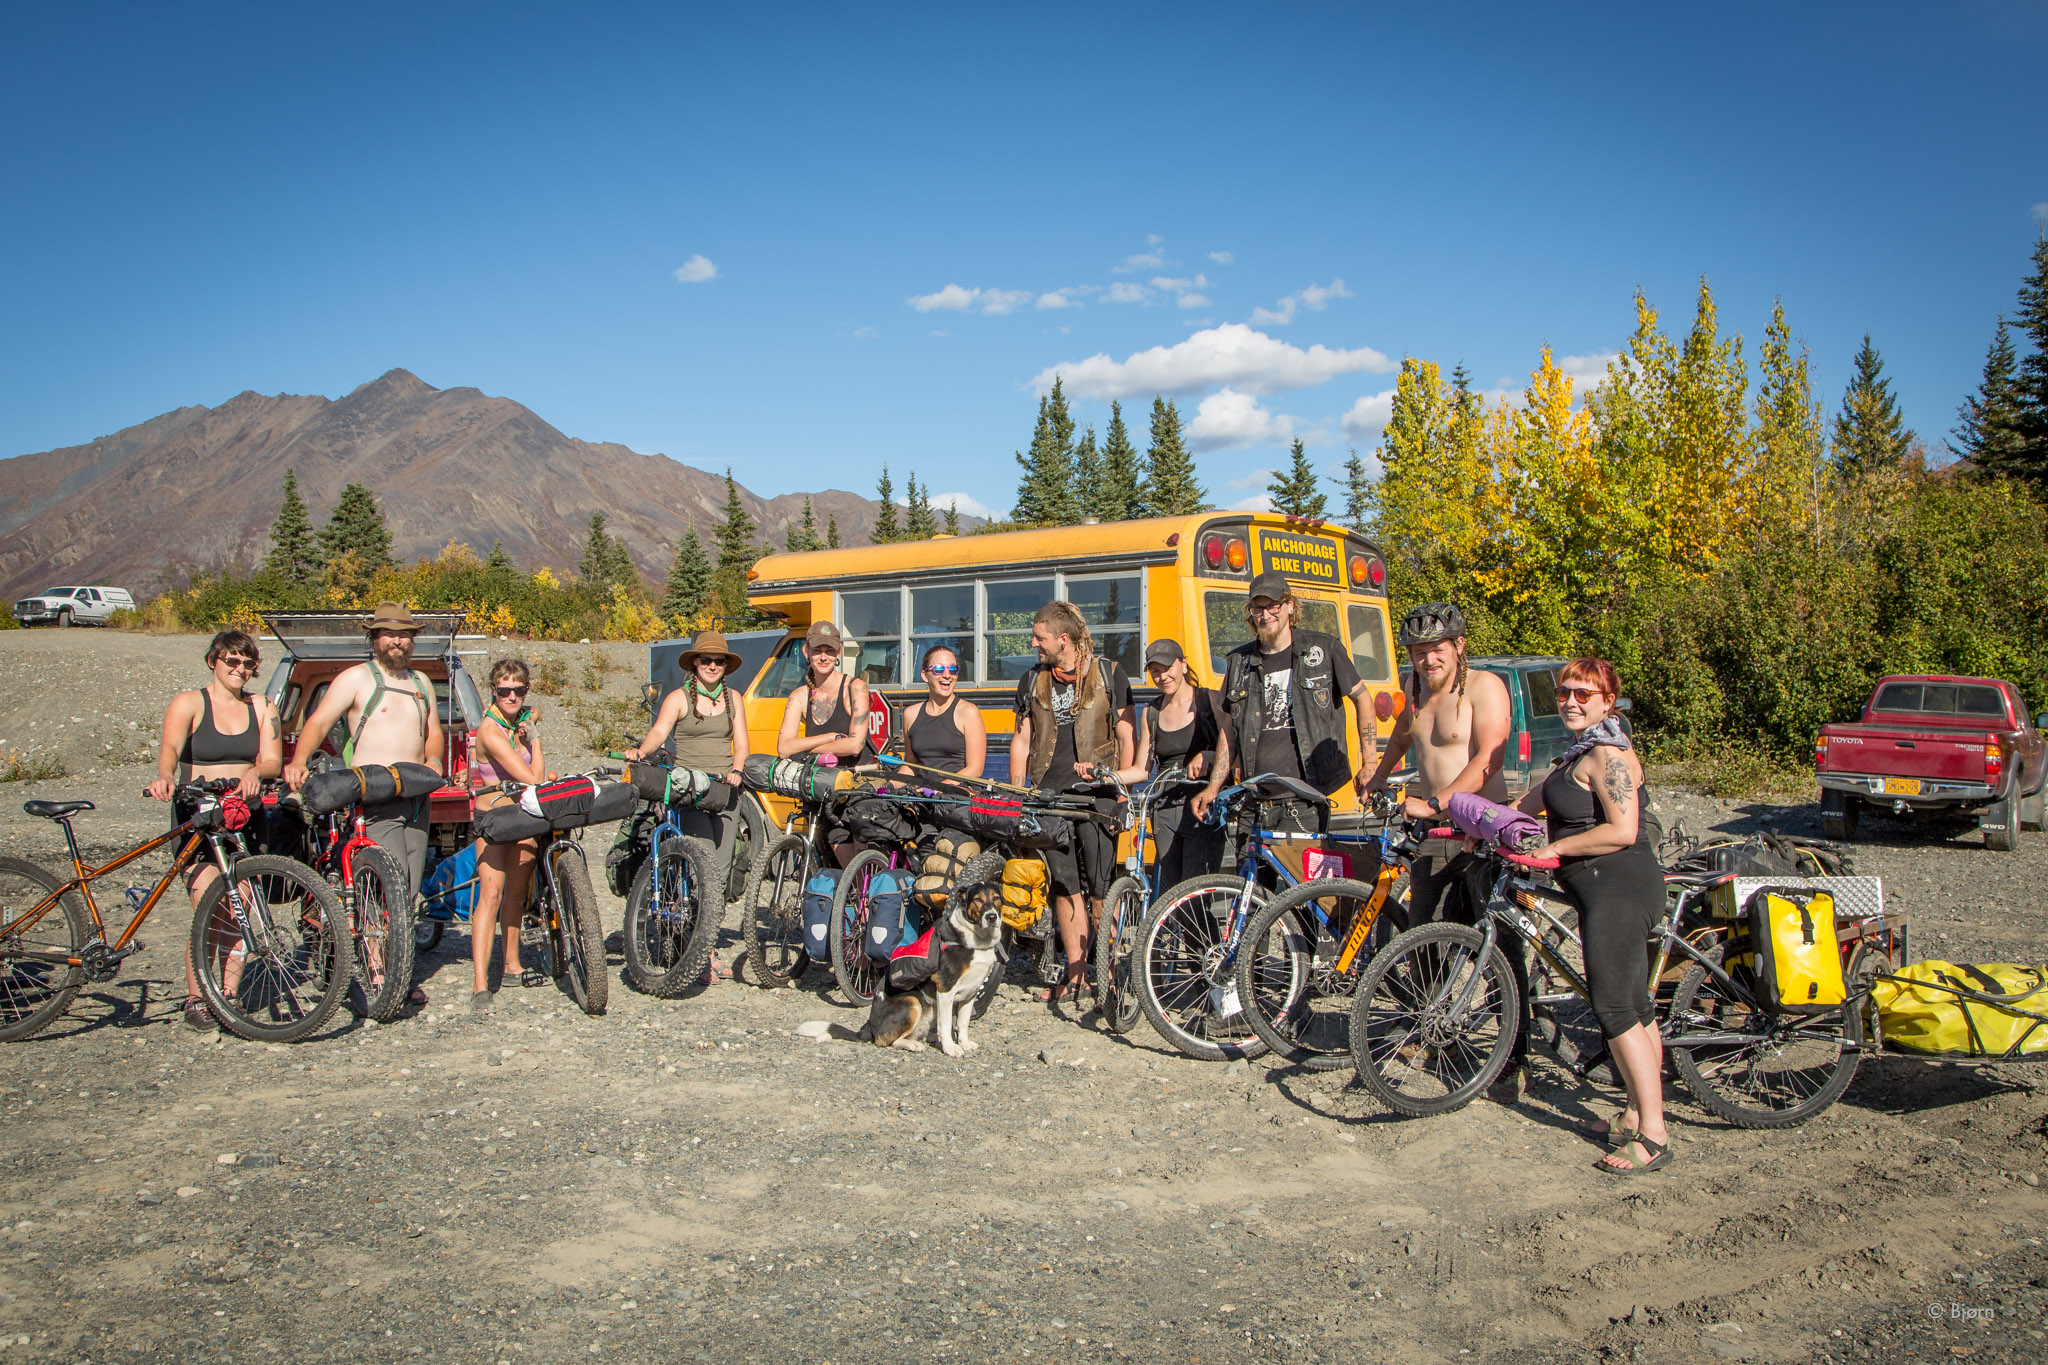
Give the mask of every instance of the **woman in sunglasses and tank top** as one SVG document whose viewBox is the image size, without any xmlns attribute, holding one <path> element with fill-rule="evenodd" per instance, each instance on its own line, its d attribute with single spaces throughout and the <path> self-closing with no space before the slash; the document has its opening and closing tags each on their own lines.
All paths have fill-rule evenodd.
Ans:
<svg viewBox="0 0 2048 1365">
<path fill-rule="evenodd" d="M 263 779 L 279 776 L 283 765 L 281 731 L 276 709 L 265 695 L 244 693 L 261 662 L 257 642 L 245 632 L 230 629 L 215 635 L 205 655 L 212 676 L 203 688 L 178 692 L 167 707 L 162 726 L 157 775 L 143 795 L 170 803 L 173 828 L 191 817 L 194 808 L 176 795 L 176 787 L 196 780 L 235 779 L 240 797 L 255 803 Z M 199 1031 L 214 1027 L 214 1019 L 200 997 L 188 957 L 188 996 L 181 1009 L 188 1024 Z M 187 872 L 186 882 L 195 910 L 207 886 L 220 875 L 213 865 L 200 861 Z M 229 961 L 230 987 L 239 976 L 239 962 Z"/>
<path fill-rule="evenodd" d="M 911 706 L 905 716 L 905 754 L 908 761 L 922 767 L 970 778 L 982 777 L 986 753 L 986 729 L 979 709 L 955 695 L 960 671 L 958 656 L 948 646 L 936 645 L 926 651 L 920 668 L 928 689 L 927 696 Z"/>
<path fill-rule="evenodd" d="M 520 928 L 531 870 L 538 856 L 538 840 L 523 840 L 510 843 L 481 843 L 478 855 L 479 887 L 470 925 L 474 976 L 472 1010 L 484 1010 L 490 1003 L 488 973 L 498 928 L 503 927 L 503 984 L 533 987 L 548 980 L 539 970 L 524 968 L 520 956 Z M 491 699 L 476 734 L 477 753 L 471 769 L 473 786 L 483 787 L 507 781 L 538 784 L 554 776 L 546 770 L 535 712 L 527 703 L 530 692 L 530 669 L 522 659 L 509 658 L 496 661 L 490 672 Z M 475 808 L 485 811 L 516 799 L 501 792 L 479 792 Z"/>
</svg>

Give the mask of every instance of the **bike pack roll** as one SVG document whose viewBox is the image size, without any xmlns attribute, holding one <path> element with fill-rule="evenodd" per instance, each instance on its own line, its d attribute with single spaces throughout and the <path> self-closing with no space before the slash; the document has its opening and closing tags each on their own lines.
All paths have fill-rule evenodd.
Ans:
<svg viewBox="0 0 2048 1365">
<path fill-rule="evenodd" d="M 323 816 L 357 803 L 372 804 L 395 799 L 413 799 L 427 796 L 444 785 L 442 776 L 423 764 L 400 763 L 392 765 L 331 769 L 310 776 L 299 793 L 301 807 L 308 815 Z"/>
<path fill-rule="evenodd" d="M 834 792 L 852 789 L 856 779 L 851 771 L 823 765 L 810 758 L 781 758 L 767 754 L 749 755 L 743 766 L 743 783 L 756 792 L 777 794 L 811 802 L 821 801 Z"/>
<path fill-rule="evenodd" d="M 2018 1057 L 2048 1054 L 2048 966 L 2022 966 L 2009 964 L 1963 965 L 1928 959 L 1877 979 L 1871 987 L 1885 1042 L 1916 1053 L 1974 1057 Z"/>
<path fill-rule="evenodd" d="M 919 830 L 901 802 L 885 796 L 861 796 L 850 800 L 844 806 L 843 819 L 857 841 L 877 848 L 892 848 L 911 843 L 916 837 Z"/>
<path fill-rule="evenodd" d="M 967 863 L 981 853 L 981 845 L 966 834 L 940 829 L 922 836 L 913 851 L 912 866 L 917 870 L 912 892 L 925 904 L 936 907 L 944 906 Z"/>
<path fill-rule="evenodd" d="M 1790 887 L 1760 888 L 1749 901 L 1750 930 L 1756 957 L 1756 979 L 1766 1009 L 1792 1014 L 1819 1014 L 1838 1009 L 1847 998 L 1832 892 Z"/>
<path fill-rule="evenodd" d="M 1013 858 L 1005 861 L 1001 876 L 1001 916 L 1004 923 L 1014 930 L 1023 931 L 1035 926 L 1044 914 L 1048 901 L 1048 873 L 1044 860 L 1037 858 Z"/>
<path fill-rule="evenodd" d="M 518 801 L 480 813 L 475 820 L 476 834 L 490 842 L 512 842 L 576 828 L 622 820 L 631 815 L 638 799 L 632 787 L 625 782 L 603 781 L 577 776 L 526 790 Z"/>
<path fill-rule="evenodd" d="M 1004 845 L 1015 850 L 1040 852 L 1068 847 L 1071 841 L 1070 824 L 1063 819 L 1042 819 L 1039 812 L 1026 809 L 1021 801 L 990 795 L 976 795 L 967 803 L 938 803 L 931 817 L 940 824 L 976 836 L 981 843 Z"/>
<path fill-rule="evenodd" d="M 1458 792 L 1450 796 L 1446 809 L 1452 824 L 1467 837 L 1484 841 L 1502 852 L 1525 854 L 1541 847 L 1549 841 L 1544 826 L 1534 818 L 1510 806 L 1499 804 L 1474 793 Z"/>
</svg>

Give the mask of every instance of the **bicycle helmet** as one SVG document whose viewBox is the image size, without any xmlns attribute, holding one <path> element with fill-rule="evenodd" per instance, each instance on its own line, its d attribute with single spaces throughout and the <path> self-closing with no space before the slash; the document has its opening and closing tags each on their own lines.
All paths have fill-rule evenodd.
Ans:
<svg viewBox="0 0 2048 1365">
<path fill-rule="evenodd" d="M 1403 618 L 1400 628 L 1400 644 L 1404 647 L 1434 643 L 1442 640 L 1462 638 L 1466 633 L 1466 623 L 1460 610 L 1454 604 L 1439 602 L 1423 604 L 1412 610 Z"/>
</svg>

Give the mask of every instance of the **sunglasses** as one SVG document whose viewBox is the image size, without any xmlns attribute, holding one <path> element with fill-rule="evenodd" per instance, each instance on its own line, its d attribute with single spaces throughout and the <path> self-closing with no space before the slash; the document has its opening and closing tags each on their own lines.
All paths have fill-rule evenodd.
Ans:
<svg viewBox="0 0 2048 1365">
<path fill-rule="evenodd" d="M 1607 695 L 1600 689 L 1588 687 L 1562 686 L 1557 689 L 1557 695 L 1560 702 L 1568 700 L 1583 705 L 1597 698 Z"/>
<path fill-rule="evenodd" d="M 529 686 L 494 686 L 493 691 L 496 696 L 507 697 L 522 697 L 529 694 Z"/>
<path fill-rule="evenodd" d="M 259 665 L 259 660 L 240 656 L 227 656 L 223 655 L 217 660 L 218 664 L 230 671 L 236 671 L 246 673 L 253 673 Z"/>
<path fill-rule="evenodd" d="M 948 676 L 957 675 L 960 671 L 960 666 L 956 664 L 948 665 L 932 664 L 927 666 L 927 671 L 935 675 Z"/>
</svg>

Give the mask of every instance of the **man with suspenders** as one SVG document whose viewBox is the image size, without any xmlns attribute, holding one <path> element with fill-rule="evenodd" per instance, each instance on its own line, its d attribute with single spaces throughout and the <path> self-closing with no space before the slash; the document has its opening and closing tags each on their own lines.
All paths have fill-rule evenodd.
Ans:
<svg viewBox="0 0 2048 1365">
<path fill-rule="evenodd" d="M 353 767 L 414 763 L 442 771 L 443 736 L 431 681 L 410 667 L 414 639 L 419 629 L 408 608 L 393 601 L 379 604 L 368 629 L 371 661 L 346 668 L 334 679 L 314 713 L 302 726 L 284 779 L 295 792 L 307 781 L 308 762 L 337 721 L 347 720 L 347 739 L 342 749 L 342 762 Z M 421 885 L 429 836 L 429 801 L 424 796 L 371 803 L 364 807 L 367 834 L 408 873 L 408 895 Z"/>
</svg>

